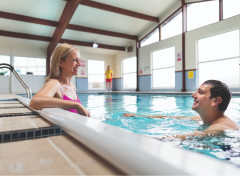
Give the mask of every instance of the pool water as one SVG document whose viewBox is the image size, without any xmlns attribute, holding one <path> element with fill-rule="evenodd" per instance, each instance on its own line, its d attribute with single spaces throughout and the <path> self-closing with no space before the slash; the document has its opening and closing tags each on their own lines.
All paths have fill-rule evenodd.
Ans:
<svg viewBox="0 0 240 176">
<path fill-rule="evenodd" d="M 187 119 L 163 118 L 132 117 L 123 117 L 123 113 L 135 113 L 143 115 L 157 115 L 180 116 L 185 116 L 190 117 L 198 114 L 191 109 L 193 102 L 193 98 L 189 95 L 174 95 L 142 94 L 113 94 L 108 93 L 104 94 L 77 94 L 82 103 L 90 112 L 91 118 L 99 120 L 109 124 L 129 130 L 133 132 L 153 137 L 161 137 L 165 135 L 171 135 L 191 133 L 195 130 L 203 130 L 205 127 L 201 120 L 200 122 L 192 121 Z M 201 139 L 197 137 L 182 141 L 178 139 L 164 140 L 167 142 L 172 142 L 174 145 L 208 155 L 220 159 L 225 160 L 239 167 L 240 167 L 240 130 L 236 131 L 228 131 L 223 135 L 216 137 L 206 137 Z M 225 114 L 240 125 L 240 97 L 233 97 Z"/>
</svg>

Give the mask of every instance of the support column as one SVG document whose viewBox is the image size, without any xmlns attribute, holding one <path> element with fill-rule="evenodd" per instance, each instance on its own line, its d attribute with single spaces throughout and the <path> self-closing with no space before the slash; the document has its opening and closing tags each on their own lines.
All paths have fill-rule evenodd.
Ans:
<svg viewBox="0 0 240 176">
<path fill-rule="evenodd" d="M 185 2 L 185 0 L 182 0 L 182 90 L 180 91 L 185 92 L 186 92 L 186 79 L 185 70 L 186 72 L 185 67 L 185 36 L 187 29 L 187 6 Z"/>
<path fill-rule="evenodd" d="M 223 19 L 223 0 L 219 0 L 219 21 L 222 21 Z"/>
<path fill-rule="evenodd" d="M 136 42 L 136 55 L 137 69 L 136 71 L 137 75 L 137 84 L 136 91 L 139 91 L 139 51 L 140 43 L 138 39 Z"/>
</svg>

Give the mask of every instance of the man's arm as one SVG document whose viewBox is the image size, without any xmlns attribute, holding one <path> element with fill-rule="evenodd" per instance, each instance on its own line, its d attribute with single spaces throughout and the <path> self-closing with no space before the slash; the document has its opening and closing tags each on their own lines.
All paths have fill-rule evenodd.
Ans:
<svg viewBox="0 0 240 176">
<path fill-rule="evenodd" d="M 137 116 L 145 117 L 158 118 L 166 117 L 170 117 L 171 116 L 161 115 L 140 115 L 132 113 L 126 113 L 122 116 L 126 117 L 130 117 Z"/>
<path fill-rule="evenodd" d="M 223 133 L 225 133 L 223 132 L 229 128 L 226 128 L 226 126 L 218 124 L 214 125 L 211 125 L 210 127 L 203 131 L 195 131 L 192 133 L 180 135 L 175 135 L 174 137 L 178 138 L 182 140 L 184 140 L 188 138 L 195 137 L 202 137 L 200 138 L 206 137 L 219 135 Z"/>
<path fill-rule="evenodd" d="M 201 120 L 201 117 L 199 116 L 194 116 L 190 117 L 190 120 L 197 120 L 195 121 Z"/>
<path fill-rule="evenodd" d="M 183 118 L 187 119 L 187 118 L 191 120 L 200 120 L 200 117 L 196 116 L 191 117 L 183 116 L 174 116 L 160 115 L 142 115 L 131 113 L 127 113 L 123 114 L 124 117 L 128 117 L 139 116 L 143 117 L 158 118 L 162 118 L 167 117 L 179 119 L 185 119 Z"/>
</svg>

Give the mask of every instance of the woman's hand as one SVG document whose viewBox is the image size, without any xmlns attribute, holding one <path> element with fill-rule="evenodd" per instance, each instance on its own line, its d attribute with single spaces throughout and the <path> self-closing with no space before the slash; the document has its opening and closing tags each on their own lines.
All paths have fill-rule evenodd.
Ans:
<svg viewBox="0 0 240 176">
<path fill-rule="evenodd" d="M 90 117 L 90 112 L 85 108 L 84 107 L 84 106 L 79 103 L 78 104 L 78 105 L 76 109 L 77 109 L 78 113 L 85 116 Z"/>
</svg>

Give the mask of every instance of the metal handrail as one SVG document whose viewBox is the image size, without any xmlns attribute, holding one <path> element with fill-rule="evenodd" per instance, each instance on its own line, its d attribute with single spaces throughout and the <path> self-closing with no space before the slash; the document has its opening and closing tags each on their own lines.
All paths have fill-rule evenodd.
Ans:
<svg viewBox="0 0 240 176">
<path fill-rule="evenodd" d="M 0 69 L 5 68 L 10 70 L 15 76 L 21 84 L 25 89 L 27 93 L 27 97 L 30 99 L 32 99 L 32 92 L 31 90 L 24 82 L 15 70 L 13 66 L 12 65 L 3 63 L 4 64 L 0 64 Z"/>
</svg>

